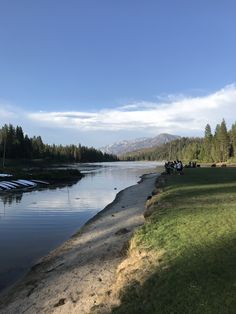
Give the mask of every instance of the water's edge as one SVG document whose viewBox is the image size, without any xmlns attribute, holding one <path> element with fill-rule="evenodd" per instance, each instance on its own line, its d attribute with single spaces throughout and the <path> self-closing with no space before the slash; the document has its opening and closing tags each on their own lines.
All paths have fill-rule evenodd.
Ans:
<svg viewBox="0 0 236 314">
<path fill-rule="evenodd" d="M 62 243 L 64 243 L 68 241 L 68 240 L 77 236 L 83 233 L 83 232 L 89 225 L 93 223 L 101 217 L 101 215 L 102 215 L 109 210 L 116 204 L 119 202 L 121 197 L 123 193 L 130 189 L 130 188 L 135 186 L 141 183 L 145 180 L 145 177 L 155 173 L 151 172 L 151 173 L 147 173 L 140 176 L 140 180 L 135 184 L 129 186 L 123 189 L 116 194 L 114 200 L 107 205 L 100 211 L 92 217 L 76 232 L 67 240 Z"/>
<path fill-rule="evenodd" d="M 148 176 L 155 173 L 152 172 L 151 173 L 147 173 L 140 176 L 140 180 L 137 183 L 127 187 L 116 194 L 114 199 L 101 210 L 87 221 L 84 225 L 80 227 L 78 231 L 77 231 L 64 241 L 45 255 L 41 257 L 30 267 L 11 285 L 0 291 L 0 297 L 5 297 L 9 294 L 8 293 L 12 294 L 13 293 L 18 289 L 18 285 L 21 285 L 31 274 L 33 272 L 39 267 L 44 265 L 43 264 L 47 261 L 49 261 L 52 256 L 55 257 L 59 251 L 65 247 L 68 242 L 77 237 L 82 236 L 82 235 L 90 225 L 94 223 L 105 213 L 111 209 L 114 205 L 118 203 L 122 195 L 123 194 L 127 192 L 128 190 L 144 181 L 146 176 Z"/>
</svg>

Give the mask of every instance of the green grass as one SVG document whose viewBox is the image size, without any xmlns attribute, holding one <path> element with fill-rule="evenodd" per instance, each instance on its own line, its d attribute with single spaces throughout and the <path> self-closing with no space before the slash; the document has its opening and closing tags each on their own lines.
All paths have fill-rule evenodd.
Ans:
<svg viewBox="0 0 236 314">
<path fill-rule="evenodd" d="M 113 313 L 177 313 L 181 314 L 190 313 L 197 313 L 201 314 L 208 313 L 217 314 L 236 313 L 236 168 L 198 168 L 196 169 L 186 169 L 184 176 L 165 176 L 164 191 L 161 195 L 154 197 L 154 212 L 149 220 L 135 235 L 135 241 L 138 248 L 157 251 L 164 250 L 165 252 L 160 263 L 156 263 L 156 267 L 152 275 L 146 278 L 145 284 L 126 287 L 122 293 L 121 305 L 113 310 Z"/>
</svg>

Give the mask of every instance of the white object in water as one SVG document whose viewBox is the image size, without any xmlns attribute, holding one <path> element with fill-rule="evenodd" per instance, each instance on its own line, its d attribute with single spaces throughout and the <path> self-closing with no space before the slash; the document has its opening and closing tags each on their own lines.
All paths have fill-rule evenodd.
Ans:
<svg viewBox="0 0 236 314">
<path fill-rule="evenodd" d="M 2 181 L 2 183 L 7 183 L 12 185 L 16 187 L 20 187 L 20 184 L 15 183 L 11 181 Z"/>
<path fill-rule="evenodd" d="M 19 180 L 15 180 L 17 181 L 12 181 L 20 185 L 21 186 L 29 187 L 28 186 L 30 185 L 23 183 L 19 182 Z"/>
<path fill-rule="evenodd" d="M 12 188 L 10 187 L 9 186 L 4 184 L 5 183 L 0 183 L 0 187 L 4 189 L 5 190 L 9 190 Z"/>
<path fill-rule="evenodd" d="M 20 185 L 20 187 L 29 187 L 30 185 L 23 182 L 20 182 L 20 180 L 16 180 L 18 181 L 13 181 L 16 183 Z"/>
<path fill-rule="evenodd" d="M 40 180 L 30 180 L 33 182 L 38 183 L 47 184 L 48 186 L 49 182 L 44 181 Z"/>
<path fill-rule="evenodd" d="M 11 188 L 16 188 L 17 186 L 17 185 L 11 182 L 5 181 L 0 182 L 3 183 L 5 185 L 6 185 Z M 18 186 L 19 186 L 19 185 L 18 184 Z"/>
<path fill-rule="evenodd" d="M 36 186 L 36 183 L 33 182 L 28 180 L 19 179 L 18 181 L 17 179 L 17 182 L 23 185 L 30 186 Z"/>
</svg>

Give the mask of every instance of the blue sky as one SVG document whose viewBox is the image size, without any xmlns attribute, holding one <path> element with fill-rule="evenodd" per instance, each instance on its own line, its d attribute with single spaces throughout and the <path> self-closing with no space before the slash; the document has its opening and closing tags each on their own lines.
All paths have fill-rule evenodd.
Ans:
<svg viewBox="0 0 236 314">
<path fill-rule="evenodd" d="M 26 0 L 0 0 L 0 123 L 20 124 L 29 135 L 41 134 L 46 143 L 81 143 L 98 147 L 116 140 L 155 135 L 163 131 L 181 135 L 201 135 L 205 123 L 210 122 L 213 126 L 224 117 L 230 125 L 233 121 L 232 111 L 236 102 L 235 92 L 236 46 L 235 36 L 236 24 L 236 2 L 232 0 L 168 0 L 159 1 L 145 0 L 83 0 L 42 0 L 38 1 Z M 208 104 L 211 108 L 209 116 Z"/>
</svg>

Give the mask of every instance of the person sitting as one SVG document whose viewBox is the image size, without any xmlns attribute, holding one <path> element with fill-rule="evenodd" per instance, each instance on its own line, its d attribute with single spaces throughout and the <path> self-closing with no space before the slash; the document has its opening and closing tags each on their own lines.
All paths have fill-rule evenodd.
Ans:
<svg viewBox="0 0 236 314">
<path fill-rule="evenodd" d="M 179 175 L 181 175 L 183 170 L 183 166 L 182 161 L 177 160 L 176 167 L 176 169 Z"/>
<path fill-rule="evenodd" d="M 165 162 L 165 166 L 166 174 L 170 175 L 170 170 L 171 172 L 170 165 L 169 161 L 167 162 Z"/>
</svg>

